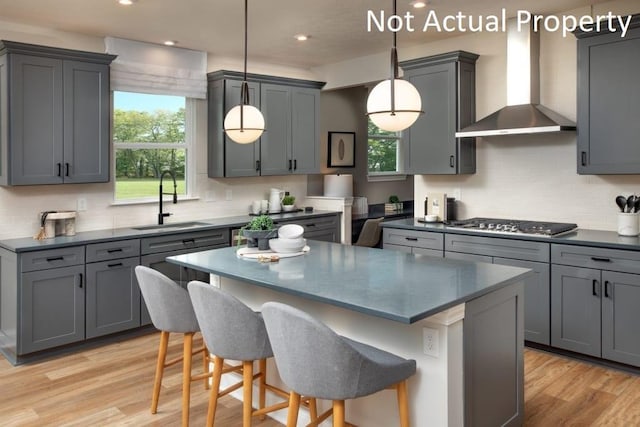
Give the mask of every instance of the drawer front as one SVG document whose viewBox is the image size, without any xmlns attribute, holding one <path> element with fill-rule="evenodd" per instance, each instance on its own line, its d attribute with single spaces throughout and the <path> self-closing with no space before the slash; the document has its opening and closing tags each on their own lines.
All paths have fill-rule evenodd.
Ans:
<svg viewBox="0 0 640 427">
<path fill-rule="evenodd" d="M 399 245 L 420 248 L 443 251 L 443 233 L 427 232 L 387 228 L 383 228 L 383 244 Z"/>
<path fill-rule="evenodd" d="M 427 249 L 419 248 L 412 248 L 412 253 L 418 255 L 423 255 L 433 257 L 442 258 L 444 254 L 442 250 Z"/>
<path fill-rule="evenodd" d="M 21 271 L 26 272 L 78 265 L 84 264 L 85 260 L 85 246 L 76 246 L 74 247 L 28 252 L 21 254 Z"/>
<path fill-rule="evenodd" d="M 141 239 L 141 255 L 145 254 L 176 251 L 217 245 L 229 246 L 229 229 L 219 229 L 195 232 L 145 238 Z"/>
<path fill-rule="evenodd" d="M 339 227 L 339 214 L 330 216 L 311 218 L 300 219 L 287 221 L 288 220 L 279 220 L 274 222 L 275 226 L 279 226 L 287 224 L 297 224 L 303 226 L 305 230 L 305 233 L 320 229 L 327 229 Z"/>
<path fill-rule="evenodd" d="M 447 234 L 445 237 L 445 251 L 473 254 L 523 260 L 545 262 L 549 262 L 550 252 L 550 244 L 541 242 L 524 241 L 507 239 L 465 235 Z"/>
<path fill-rule="evenodd" d="M 554 244 L 552 247 L 552 263 L 559 264 L 621 272 L 640 274 L 640 252 L 579 246 Z"/>
<path fill-rule="evenodd" d="M 86 262 L 88 263 L 113 260 L 131 257 L 136 257 L 140 255 L 140 239 L 133 239 L 131 240 L 125 240 L 110 242 L 95 244 L 90 244 L 86 246 Z"/>
</svg>

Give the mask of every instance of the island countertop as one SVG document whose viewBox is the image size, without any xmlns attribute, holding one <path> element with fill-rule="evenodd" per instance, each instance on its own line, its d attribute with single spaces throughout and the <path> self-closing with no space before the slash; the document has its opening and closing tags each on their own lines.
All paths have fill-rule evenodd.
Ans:
<svg viewBox="0 0 640 427">
<path fill-rule="evenodd" d="M 308 241 L 310 251 L 304 255 L 281 259 L 276 263 L 260 263 L 254 260 L 238 258 L 236 248 L 230 247 L 168 257 L 168 261 L 173 263 L 309 299 L 400 322 L 410 324 L 498 289 L 523 280 L 532 270 L 515 267 L 429 257 L 387 250 L 358 247 L 317 241 Z"/>
</svg>

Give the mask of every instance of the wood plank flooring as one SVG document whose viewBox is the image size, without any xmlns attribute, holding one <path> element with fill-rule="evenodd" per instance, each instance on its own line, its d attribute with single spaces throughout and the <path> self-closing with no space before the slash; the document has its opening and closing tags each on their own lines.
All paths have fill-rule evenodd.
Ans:
<svg viewBox="0 0 640 427">
<path fill-rule="evenodd" d="M 180 422 L 181 375 L 179 364 L 166 370 L 157 415 L 149 414 L 150 398 L 159 334 L 149 335 L 25 366 L 12 367 L 4 358 L 0 357 L 0 426 L 178 426 Z M 640 426 L 640 377 L 531 349 L 525 349 L 525 426 Z M 241 403 L 232 397 L 221 398 L 216 418 L 217 425 L 228 427 L 241 427 Z M 190 425 L 201 426 L 205 421 L 208 394 L 200 383 L 193 383 L 192 388 Z M 170 340 L 169 357 L 180 354 L 182 342 L 177 335 Z M 275 427 L 281 425 L 268 418 L 264 422 L 254 418 L 253 427 Z M 200 362 L 196 360 L 193 365 L 199 368 Z"/>
</svg>

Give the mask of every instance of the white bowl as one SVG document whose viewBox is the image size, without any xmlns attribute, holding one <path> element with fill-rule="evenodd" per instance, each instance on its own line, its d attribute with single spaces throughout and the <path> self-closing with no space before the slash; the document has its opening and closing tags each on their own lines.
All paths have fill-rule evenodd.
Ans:
<svg viewBox="0 0 640 427">
<path fill-rule="evenodd" d="M 427 214 L 429 215 L 425 215 L 425 221 L 428 222 L 437 222 L 440 216 L 432 214 Z"/>
<path fill-rule="evenodd" d="M 292 239 L 287 239 L 278 238 L 274 239 L 269 239 L 269 246 L 272 251 L 279 253 L 293 253 L 302 251 L 306 244 L 306 239 L 302 238 Z"/>
<path fill-rule="evenodd" d="M 287 224 L 282 226 L 278 230 L 278 237 L 282 239 L 292 239 L 301 238 L 304 232 L 304 228 L 297 224 Z"/>
</svg>

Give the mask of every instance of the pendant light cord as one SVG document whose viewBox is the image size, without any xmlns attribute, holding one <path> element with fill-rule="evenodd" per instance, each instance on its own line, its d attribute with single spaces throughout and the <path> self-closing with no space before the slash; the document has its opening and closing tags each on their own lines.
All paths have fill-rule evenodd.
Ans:
<svg viewBox="0 0 640 427">
<path fill-rule="evenodd" d="M 245 0 L 244 17 L 244 58 L 243 81 L 241 84 L 241 90 L 240 113 L 240 131 L 242 132 L 244 128 L 244 105 L 249 105 L 249 94 L 247 78 L 247 64 L 248 36 L 248 0 Z"/>
<path fill-rule="evenodd" d="M 392 31 L 393 36 L 392 37 L 391 60 L 390 61 L 391 65 L 390 80 L 390 114 L 395 117 L 395 80 L 398 75 L 398 60 L 397 56 L 396 39 L 396 31 Z M 393 16 L 397 16 L 397 9 L 396 0 L 393 0 L 392 4 L 393 10 L 392 9 Z"/>
</svg>

